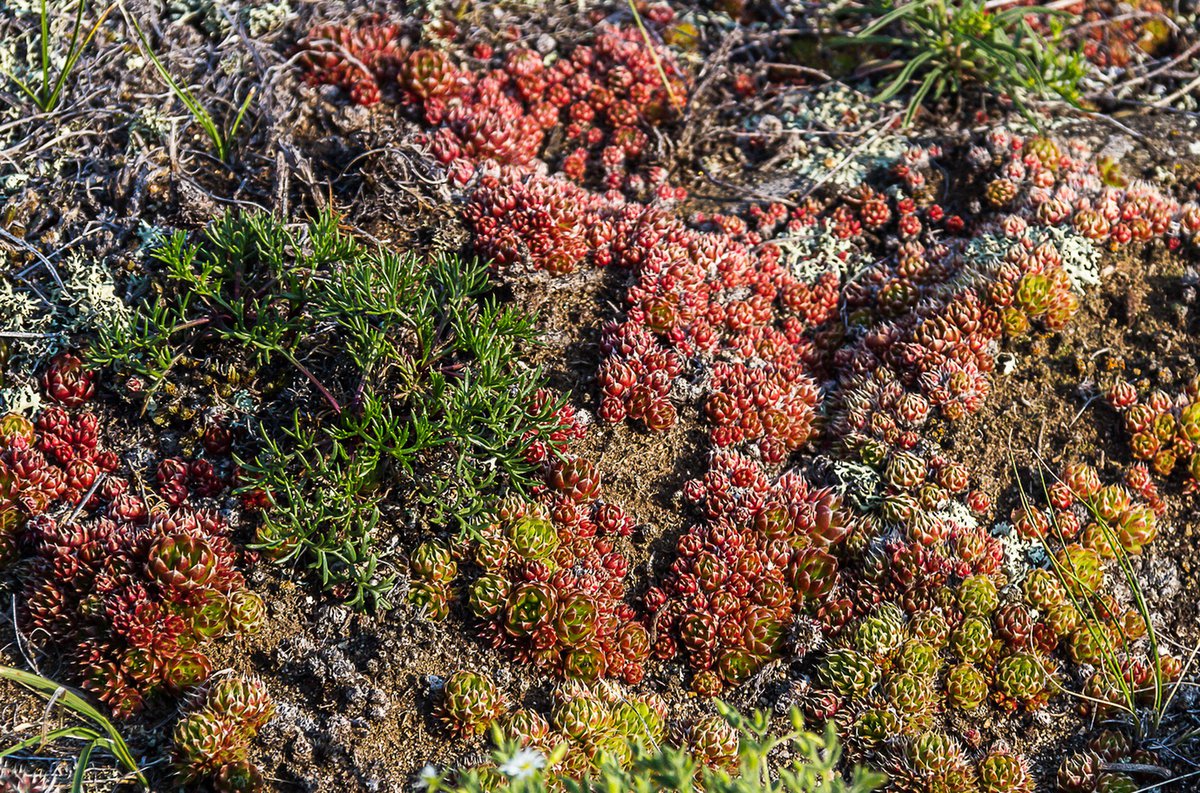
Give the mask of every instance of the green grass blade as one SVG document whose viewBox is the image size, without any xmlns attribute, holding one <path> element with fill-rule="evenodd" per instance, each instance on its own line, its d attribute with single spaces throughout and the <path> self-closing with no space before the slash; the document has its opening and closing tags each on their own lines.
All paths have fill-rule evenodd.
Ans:
<svg viewBox="0 0 1200 793">
<path fill-rule="evenodd" d="M 830 46 L 843 46 L 869 44 L 883 44 L 900 47 L 912 47 L 912 41 L 896 37 L 875 35 L 859 35 L 857 36 L 838 36 L 828 39 L 827 42 Z"/>
<path fill-rule="evenodd" d="M 82 25 L 81 16 L 76 18 L 76 28 L 73 33 L 71 43 L 68 49 L 68 57 L 59 76 L 49 100 L 51 110 L 58 105 L 67 80 L 84 52 L 95 37 L 104 22 L 116 7 L 118 3 L 114 2 L 104 10 L 89 30 L 81 43 L 76 47 L 78 30 Z M 80 0 L 80 9 L 85 4 Z"/>
<path fill-rule="evenodd" d="M 896 20 L 910 16 L 930 4 L 930 0 L 914 0 L 914 2 L 905 3 L 884 14 L 861 31 L 857 36 L 868 36 L 886 27 Z"/>
<path fill-rule="evenodd" d="M 88 727 L 76 726 L 65 727 L 35 735 L 17 742 L 0 751 L 0 758 L 4 758 L 33 746 L 38 746 L 61 739 L 74 739 L 91 741 L 101 737 L 101 733 Z"/>
<path fill-rule="evenodd" d="M 3 75 L 10 80 L 42 111 L 46 113 L 46 108 L 42 107 L 42 101 L 38 93 L 34 90 L 30 88 L 27 84 L 14 74 L 5 70 L 0 70 Z"/>
<path fill-rule="evenodd" d="M 252 100 L 256 92 L 256 87 L 251 87 L 245 99 L 242 103 L 233 123 L 224 138 L 230 141 L 234 139 Z"/>
<path fill-rule="evenodd" d="M 911 100 L 906 110 L 902 123 L 905 127 L 909 126 L 916 113 L 935 83 L 941 77 L 942 71 L 940 68 L 932 71 L 927 75 L 924 81 Z"/>
<path fill-rule="evenodd" d="M 42 0 L 40 8 L 40 40 L 39 44 L 42 79 L 42 89 L 39 95 L 40 99 L 39 105 L 43 111 L 49 109 L 40 104 L 44 101 L 49 88 L 50 60 L 50 33 L 48 0 Z"/>
<path fill-rule="evenodd" d="M 84 787 L 86 770 L 92 753 L 96 747 L 99 739 L 85 745 L 77 758 L 70 788 L 71 793 L 83 793 Z"/>
<path fill-rule="evenodd" d="M 48 699 L 56 698 L 57 704 L 91 721 L 107 734 L 111 742 L 111 749 L 114 756 L 145 786 L 147 782 L 125 741 L 115 727 L 102 713 L 89 703 L 82 693 L 30 672 L 6 666 L 0 665 L 0 679 L 5 679 L 23 686 Z"/>
<path fill-rule="evenodd" d="M 934 53 L 926 50 L 910 60 L 899 74 L 889 82 L 887 86 L 873 99 L 878 102 L 884 102 L 896 95 L 908 82 L 916 70 L 934 57 Z"/>
<path fill-rule="evenodd" d="M 127 16 L 127 20 L 137 35 L 143 52 L 151 61 L 160 76 L 174 95 L 182 102 L 213 144 L 219 159 L 224 162 L 227 155 L 227 142 L 212 116 L 195 97 L 190 90 L 177 81 L 163 62 L 152 49 L 144 32 L 135 20 Z"/>
<path fill-rule="evenodd" d="M 64 65 L 58 76 L 53 91 L 50 88 L 48 79 L 44 82 L 43 89 L 48 107 L 52 109 L 56 103 L 55 99 L 70 71 L 70 64 L 71 56 L 74 51 L 83 22 L 83 16 L 86 5 L 86 0 L 77 0 L 75 17 L 72 25 L 70 39 L 67 46 L 68 60 Z M 43 75 L 48 78 L 48 71 Z"/>
</svg>

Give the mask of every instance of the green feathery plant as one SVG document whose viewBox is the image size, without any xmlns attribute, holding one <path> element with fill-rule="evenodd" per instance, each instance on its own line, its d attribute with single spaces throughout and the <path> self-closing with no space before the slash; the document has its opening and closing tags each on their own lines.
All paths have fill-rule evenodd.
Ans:
<svg viewBox="0 0 1200 793">
<path fill-rule="evenodd" d="M 1013 6 L 992 12 L 984 0 L 883 0 L 857 12 L 873 19 L 857 33 L 832 39 L 834 46 L 883 45 L 903 54 L 898 72 L 886 82 L 874 100 L 887 101 L 912 84 L 916 86 L 908 103 L 903 121 L 907 127 L 924 101 L 949 96 L 961 97 L 965 86 L 980 86 L 1008 97 L 1027 118 L 1031 118 L 1024 95 L 1056 96 L 1078 107 L 1080 100 L 1078 85 L 1087 68 L 1081 50 L 1066 51 L 1060 18 L 1069 14 L 1040 6 Z M 1050 35 L 1043 35 L 1030 26 L 1029 16 L 1047 17 Z"/>
<path fill-rule="evenodd" d="M 791 710 L 792 731 L 773 736 L 768 715 L 761 711 L 746 716 L 721 701 L 714 701 L 719 713 L 740 733 L 738 767 L 732 772 L 704 766 L 685 750 L 669 746 L 646 747 L 639 742 L 631 744 L 632 760 L 624 767 L 611 754 L 601 753 L 595 773 L 580 780 L 561 776 L 550 770 L 564 755 L 565 743 L 547 758 L 530 749 L 523 749 L 496 729 L 495 769 L 464 771 L 456 779 L 427 770 L 418 783 L 431 793 L 481 793 L 496 789 L 497 774 L 511 793 L 545 793 L 552 790 L 563 790 L 567 793 L 691 793 L 700 789 L 708 793 L 870 793 L 881 788 L 887 777 L 856 765 L 845 778 L 840 767 L 842 754 L 836 732 L 831 722 L 822 735 L 808 731 L 798 710 Z M 773 762 L 772 755 L 778 756 L 786 746 L 788 763 Z"/>
<path fill-rule="evenodd" d="M 216 157 L 222 162 L 227 162 L 232 150 L 232 143 L 241 127 L 255 92 L 252 88 L 247 93 L 228 126 L 222 125 L 196 96 L 189 87 L 177 81 L 165 64 L 154 51 L 142 29 L 134 19 L 127 14 L 127 21 L 137 35 L 142 50 L 171 92 L 187 109 L 195 122 L 201 129 L 211 144 Z"/>
<path fill-rule="evenodd" d="M 379 547 L 382 536 L 421 521 L 466 532 L 476 527 L 503 489 L 526 492 L 536 483 L 535 466 L 525 459 L 533 438 L 559 429 L 554 416 L 560 403 L 535 404 L 544 376 L 519 364 L 519 349 L 535 340 L 532 318 L 489 297 L 488 267 L 448 256 L 429 261 L 365 246 L 339 231 L 336 216 L 325 214 L 298 235 L 266 214 L 230 213 L 213 222 L 200 239 L 176 232 L 152 255 L 165 269 L 167 293 L 133 313 L 129 323 L 103 329 L 89 353 L 96 363 L 146 377 L 152 393 L 187 355 L 245 353 L 265 376 L 290 373 L 295 400 L 254 416 L 261 423 L 259 451 L 239 461 L 244 473 L 242 492 L 262 492 L 269 502 L 259 529 L 259 546 L 273 558 L 312 567 L 323 585 L 346 597 L 354 606 L 389 607 L 388 594 L 397 580 Z"/>
<path fill-rule="evenodd" d="M 90 28 L 85 29 L 84 17 L 88 4 L 87 0 L 77 0 L 66 50 L 56 57 L 52 31 L 55 14 L 46 0 L 41 0 L 39 18 L 36 75 L 33 79 L 26 81 L 9 72 L 4 73 L 31 102 L 43 113 L 49 113 L 57 109 L 61 102 L 67 83 L 81 56 L 98 32 L 101 26 L 116 5 L 112 4 L 102 11 Z M 56 69 L 56 61 L 61 61 L 61 68 Z"/>
<path fill-rule="evenodd" d="M 76 740 L 85 742 L 76 760 L 70 789 L 72 793 L 80 793 L 84 790 L 85 774 L 92 756 L 98 750 L 104 750 L 112 755 L 144 789 L 148 789 L 147 781 L 128 746 L 113 724 L 79 692 L 31 672 L 0 665 L 0 678 L 20 685 L 48 700 L 47 713 L 55 708 L 68 712 L 88 722 L 44 730 L 0 750 L 0 760 L 31 747 L 38 747 L 57 740 Z"/>
</svg>

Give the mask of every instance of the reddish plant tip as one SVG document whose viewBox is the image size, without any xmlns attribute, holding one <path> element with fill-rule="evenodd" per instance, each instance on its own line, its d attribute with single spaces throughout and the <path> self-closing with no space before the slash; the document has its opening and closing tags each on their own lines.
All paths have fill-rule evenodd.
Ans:
<svg viewBox="0 0 1200 793">
<path fill-rule="evenodd" d="M 50 362 L 42 377 L 42 383 L 48 397 L 54 401 L 69 407 L 78 406 L 91 399 L 95 392 L 95 373 L 86 367 L 82 360 L 72 353 L 64 352 L 54 357 Z"/>
</svg>

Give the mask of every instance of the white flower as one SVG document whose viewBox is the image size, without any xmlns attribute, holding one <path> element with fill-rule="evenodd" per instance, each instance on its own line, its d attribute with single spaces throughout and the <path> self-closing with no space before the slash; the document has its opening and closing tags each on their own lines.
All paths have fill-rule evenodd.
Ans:
<svg viewBox="0 0 1200 793">
<path fill-rule="evenodd" d="M 531 776 L 546 765 L 545 757 L 538 750 L 527 748 L 521 748 L 498 769 L 505 775 L 514 779 L 523 779 Z"/>
<path fill-rule="evenodd" d="M 432 764 L 428 764 L 419 772 L 417 781 L 414 784 L 414 788 L 418 790 L 427 790 L 436 782 L 440 781 L 440 777 L 436 768 Z"/>
</svg>

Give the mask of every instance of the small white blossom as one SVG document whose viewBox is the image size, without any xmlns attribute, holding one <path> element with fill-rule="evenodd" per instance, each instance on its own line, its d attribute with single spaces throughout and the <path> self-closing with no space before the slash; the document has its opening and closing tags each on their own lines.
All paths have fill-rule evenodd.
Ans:
<svg viewBox="0 0 1200 793">
<path fill-rule="evenodd" d="M 526 779 L 545 766 L 545 758 L 538 750 L 527 748 L 521 748 L 498 769 L 505 775 L 514 779 Z"/>
<path fill-rule="evenodd" d="M 417 781 L 414 784 L 414 788 L 418 790 L 428 790 L 435 782 L 439 781 L 440 777 L 436 768 L 432 764 L 428 764 L 419 772 Z"/>
</svg>

